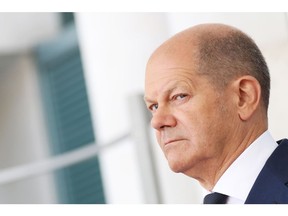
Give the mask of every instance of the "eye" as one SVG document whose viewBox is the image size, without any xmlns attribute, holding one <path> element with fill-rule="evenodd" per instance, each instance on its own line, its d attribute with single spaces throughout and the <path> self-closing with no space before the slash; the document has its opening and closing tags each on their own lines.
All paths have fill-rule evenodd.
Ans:
<svg viewBox="0 0 288 216">
<path fill-rule="evenodd" d="M 151 104 L 153 105 L 149 106 L 149 110 L 154 111 L 158 109 L 158 104 Z"/>
<path fill-rule="evenodd" d="M 189 95 L 185 94 L 181 93 L 182 94 L 178 94 L 173 97 L 175 100 L 179 100 L 183 99 Z"/>
</svg>

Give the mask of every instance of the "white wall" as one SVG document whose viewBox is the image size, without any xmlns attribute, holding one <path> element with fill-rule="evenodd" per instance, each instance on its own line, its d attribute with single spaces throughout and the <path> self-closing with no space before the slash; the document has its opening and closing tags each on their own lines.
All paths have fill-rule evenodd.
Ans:
<svg viewBox="0 0 288 216">
<path fill-rule="evenodd" d="M 79 13 L 76 17 L 88 88 L 96 134 L 99 142 L 106 142 L 130 130 L 129 115 L 127 105 L 127 97 L 131 94 L 143 92 L 145 65 L 152 51 L 168 38 L 179 31 L 196 24 L 206 22 L 220 22 L 233 25 L 241 29 L 255 39 L 266 58 L 271 71 L 272 83 L 270 113 L 270 129 L 275 138 L 285 137 L 288 133 L 283 122 L 288 121 L 287 108 L 288 104 L 285 100 L 286 90 L 285 83 L 288 65 L 287 57 L 288 51 L 287 20 L 284 13 L 204 13 L 93 13 Z M 109 203 L 141 203 L 145 202 L 143 195 L 138 167 L 132 142 L 128 141 L 101 155 L 101 161 L 106 193 Z M 202 190 L 196 181 L 181 174 L 176 174 L 171 172 L 154 139 L 154 151 L 157 163 L 156 164 L 161 182 L 161 189 L 164 203 L 200 203 Z"/>
<path fill-rule="evenodd" d="M 271 93 L 270 97 L 269 118 L 269 127 L 271 132 L 276 140 L 288 137 L 288 130 L 286 122 L 288 121 L 288 99 L 287 101 L 288 91 L 287 85 L 288 77 L 288 70 L 287 72 L 288 66 L 288 38 L 283 42 L 263 50 L 267 58 L 267 61 L 270 69 L 271 81 Z"/>
</svg>

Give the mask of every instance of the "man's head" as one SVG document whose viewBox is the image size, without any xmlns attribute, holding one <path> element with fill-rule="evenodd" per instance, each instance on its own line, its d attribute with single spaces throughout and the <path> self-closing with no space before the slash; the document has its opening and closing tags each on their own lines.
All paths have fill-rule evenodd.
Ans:
<svg viewBox="0 0 288 216">
<path fill-rule="evenodd" d="M 164 43 L 152 54 L 147 65 L 145 85 L 145 99 L 148 108 L 152 113 L 151 125 L 155 128 L 157 139 L 167 159 L 172 170 L 184 173 L 199 180 L 208 189 L 211 185 L 211 181 L 216 181 L 237 156 L 242 153 L 251 141 L 267 129 L 267 111 L 269 100 L 270 79 L 268 70 L 264 58 L 252 39 L 233 27 L 219 24 L 206 24 L 193 27 L 179 33 Z M 208 184 L 205 178 L 210 178 Z"/>
</svg>

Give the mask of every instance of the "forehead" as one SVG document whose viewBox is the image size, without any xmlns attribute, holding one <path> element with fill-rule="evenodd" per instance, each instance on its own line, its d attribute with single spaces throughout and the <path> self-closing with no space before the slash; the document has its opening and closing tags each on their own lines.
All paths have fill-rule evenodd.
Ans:
<svg viewBox="0 0 288 216">
<path fill-rule="evenodd" d="M 166 96 L 173 92 L 178 90 L 182 90 L 186 92 L 189 91 L 194 91 L 198 90 L 206 85 L 207 83 L 205 78 L 197 73 L 193 65 L 181 64 L 176 64 L 170 61 L 166 62 L 154 62 L 150 64 L 147 68 L 145 84 L 145 101 L 155 101 L 159 97 Z"/>
<path fill-rule="evenodd" d="M 197 45 L 191 41 L 187 41 L 187 38 L 183 37 L 176 37 L 166 42 L 157 49 L 152 55 L 147 63 L 145 81 L 145 94 L 154 94 L 156 90 L 160 91 L 160 90 L 168 85 L 173 84 L 173 80 L 177 83 L 182 82 L 193 83 L 197 74 L 198 61 L 197 54 Z"/>
<path fill-rule="evenodd" d="M 179 49 L 170 46 L 167 48 L 163 48 L 155 51 L 149 60 L 147 64 L 146 70 L 146 74 L 147 76 L 151 75 L 155 75 L 158 71 L 160 72 L 164 70 L 171 69 L 177 69 L 194 70 L 194 69 L 196 65 L 196 59 L 195 54 L 184 49 L 179 46 Z"/>
<path fill-rule="evenodd" d="M 197 63 L 195 59 L 190 55 L 186 53 L 180 52 L 175 51 L 174 53 L 168 52 L 163 52 L 159 54 L 152 56 L 147 64 L 146 70 L 145 83 L 145 90 L 149 90 L 150 85 L 155 85 L 172 80 L 179 81 L 183 80 L 188 80 L 192 81 L 198 73 L 197 72 Z"/>
</svg>

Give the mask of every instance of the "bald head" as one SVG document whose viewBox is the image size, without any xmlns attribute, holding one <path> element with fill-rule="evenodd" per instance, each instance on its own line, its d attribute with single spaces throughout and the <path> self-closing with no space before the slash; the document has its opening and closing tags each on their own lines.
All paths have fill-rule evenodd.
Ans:
<svg viewBox="0 0 288 216">
<path fill-rule="evenodd" d="M 154 52 L 149 60 L 147 67 L 157 59 L 164 57 L 173 59 L 177 56 L 181 56 L 182 61 L 189 62 L 194 69 L 194 72 L 207 76 L 211 83 L 215 88 L 220 90 L 226 86 L 232 80 L 240 76 L 247 75 L 251 75 L 257 79 L 261 87 L 261 98 L 264 106 L 267 112 L 269 102 L 270 82 L 270 78 L 269 71 L 264 58 L 254 41 L 248 36 L 241 31 L 233 27 L 222 24 L 201 24 L 185 30 L 175 35 L 165 42 Z"/>
<path fill-rule="evenodd" d="M 232 27 L 226 25 L 220 24 L 202 24 L 187 29 L 175 35 L 163 43 L 159 48 L 155 50 L 150 59 L 149 62 L 160 55 L 166 56 L 168 57 L 172 55 L 178 54 L 188 58 L 193 61 L 197 56 L 199 59 L 199 52 L 204 45 L 206 43 L 218 38 L 224 38 L 233 32 L 237 32 L 238 30 Z"/>
</svg>

